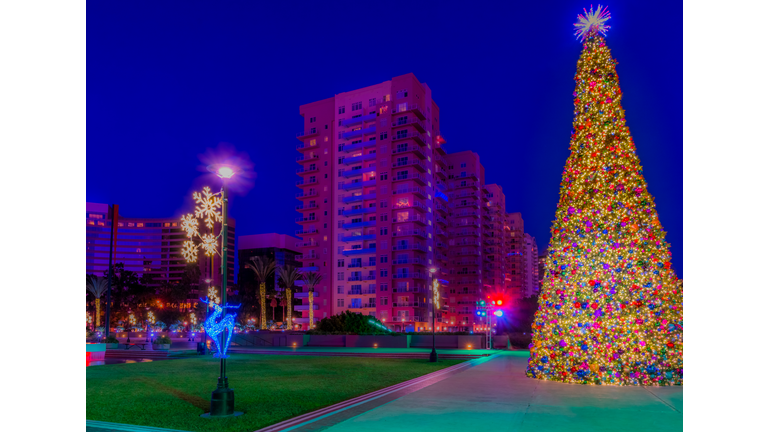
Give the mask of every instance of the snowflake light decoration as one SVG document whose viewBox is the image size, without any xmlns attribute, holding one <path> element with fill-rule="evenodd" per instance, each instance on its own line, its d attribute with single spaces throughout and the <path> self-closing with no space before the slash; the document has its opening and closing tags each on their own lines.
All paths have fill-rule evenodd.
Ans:
<svg viewBox="0 0 768 432">
<path fill-rule="evenodd" d="M 210 301 L 216 304 L 218 304 L 220 301 L 217 294 L 216 289 L 215 287 L 209 287 L 208 293 L 208 297 Z"/>
<path fill-rule="evenodd" d="M 213 230 L 214 224 L 223 220 L 221 212 L 222 202 L 220 195 L 211 193 L 209 186 L 204 188 L 202 193 L 194 192 L 193 197 L 197 203 L 194 215 L 190 214 L 182 216 L 181 221 L 181 228 L 187 235 L 189 239 L 183 243 L 183 247 L 181 253 L 187 262 L 196 262 L 198 249 L 202 249 L 207 256 L 213 256 L 219 253 L 218 242 L 219 236 L 211 233 L 201 235 L 199 231 L 200 222 L 198 218 L 204 219 L 205 225 L 211 230 Z M 199 242 L 194 241 L 196 236 Z"/>
<path fill-rule="evenodd" d="M 593 12 L 592 5 L 588 13 L 584 7 L 584 15 L 579 14 L 578 17 L 579 22 L 573 24 L 577 30 L 575 36 L 583 42 L 591 33 L 599 33 L 605 36 L 610 26 L 605 24 L 607 20 L 611 18 L 610 13 L 607 8 L 607 6 L 604 8 L 599 4 L 597 10 Z"/>
<path fill-rule="evenodd" d="M 215 222 L 219 222 L 222 221 L 222 216 L 220 210 L 222 206 L 222 198 L 216 194 L 212 194 L 209 187 L 205 186 L 202 194 L 194 191 L 193 196 L 197 204 L 195 208 L 195 217 L 200 218 L 205 218 L 206 225 L 209 229 L 213 228 Z"/>
</svg>

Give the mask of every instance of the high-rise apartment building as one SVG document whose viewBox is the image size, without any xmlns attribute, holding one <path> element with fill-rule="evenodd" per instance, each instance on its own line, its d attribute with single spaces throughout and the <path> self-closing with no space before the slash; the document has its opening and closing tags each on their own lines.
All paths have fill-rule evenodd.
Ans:
<svg viewBox="0 0 768 432">
<path fill-rule="evenodd" d="M 539 283 L 538 269 L 539 265 L 538 258 L 538 248 L 534 237 L 525 232 L 524 237 L 523 259 L 524 263 L 524 297 L 530 297 L 538 294 Z"/>
<path fill-rule="evenodd" d="M 475 313 L 475 301 L 494 291 L 509 289 L 514 283 L 510 273 L 511 257 L 509 249 L 514 240 L 505 209 L 505 197 L 499 185 L 485 185 L 485 174 L 478 155 L 470 151 L 447 155 L 441 133 L 439 109 L 428 86 L 419 82 L 412 73 L 382 83 L 301 106 L 300 113 L 304 119 L 304 131 L 299 134 L 298 181 L 301 218 L 296 220 L 302 227 L 297 231 L 303 271 L 319 271 L 329 286 L 328 292 L 315 293 L 315 320 L 348 310 L 376 317 L 394 330 L 431 330 L 430 268 L 438 269 L 434 276 L 443 281 L 442 304 L 436 315 L 436 324 L 441 330 L 458 331 L 476 330 L 483 322 Z M 302 311 L 302 322 L 308 320 L 308 311 Z"/>
<path fill-rule="evenodd" d="M 515 212 L 507 214 L 506 219 L 508 229 L 505 233 L 509 242 L 509 261 L 509 289 L 515 298 L 524 297 L 524 288 L 525 262 L 523 253 L 525 244 L 524 222 L 521 213 Z"/>
</svg>

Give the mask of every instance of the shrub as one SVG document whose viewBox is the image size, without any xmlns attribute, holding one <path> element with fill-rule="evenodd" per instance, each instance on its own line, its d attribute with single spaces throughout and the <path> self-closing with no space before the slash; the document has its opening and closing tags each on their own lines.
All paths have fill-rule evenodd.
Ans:
<svg viewBox="0 0 768 432">
<path fill-rule="evenodd" d="M 164 335 L 163 335 L 155 339 L 154 343 L 157 344 L 171 344 L 171 340 L 168 336 Z"/>
<path fill-rule="evenodd" d="M 118 339 L 114 336 L 113 335 L 109 335 L 104 339 L 104 343 L 119 343 Z"/>
<path fill-rule="evenodd" d="M 359 335 L 372 334 L 387 334 L 391 332 L 384 330 L 384 326 L 380 321 L 373 317 L 369 316 L 365 316 L 359 313 L 354 313 L 346 311 L 339 314 L 324 318 L 318 323 L 317 330 L 307 334 L 355 334 Z"/>
</svg>

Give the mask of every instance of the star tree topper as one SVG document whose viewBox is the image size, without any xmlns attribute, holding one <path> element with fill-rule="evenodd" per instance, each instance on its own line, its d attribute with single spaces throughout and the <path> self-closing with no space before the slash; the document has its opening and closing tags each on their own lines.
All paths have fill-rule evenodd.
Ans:
<svg viewBox="0 0 768 432">
<path fill-rule="evenodd" d="M 605 24 L 607 20 L 611 18 L 610 13 L 607 8 L 607 6 L 604 8 L 599 4 L 596 11 L 594 11 L 591 5 L 589 13 L 584 7 L 584 15 L 578 15 L 579 22 L 573 24 L 576 29 L 575 36 L 583 42 L 591 33 L 599 33 L 605 36 L 610 26 Z"/>
</svg>

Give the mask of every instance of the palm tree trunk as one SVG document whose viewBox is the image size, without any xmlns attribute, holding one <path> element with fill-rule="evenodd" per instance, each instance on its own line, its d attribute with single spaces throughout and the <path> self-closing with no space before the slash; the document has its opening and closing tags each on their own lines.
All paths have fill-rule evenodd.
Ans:
<svg viewBox="0 0 768 432">
<path fill-rule="evenodd" d="M 100 316 L 100 299 L 96 297 L 95 302 L 95 306 L 96 310 L 95 317 L 94 323 L 95 321 L 95 325 L 94 329 L 99 327 L 100 321 L 99 322 Z"/>
<path fill-rule="evenodd" d="M 309 291 L 308 295 L 309 303 L 309 322 L 307 328 L 307 330 L 312 329 L 313 323 L 313 292 Z"/>
<path fill-rule="evenodd" d="M 265 331 L 266 327 L 266 294 L 265 282 L 261 282 L 260 287 L 261 310 L 260 323 L 260 328 Z"/>
<path fill-rule="evenodd" d="M 291 329 L 293 328 L 292 319 L 292 296 L 291 289 L 287 287 L 286 294 L 286 302 L 288 310 L 287 313 L 287 323 L 286 329 Z"/>
</svg>

